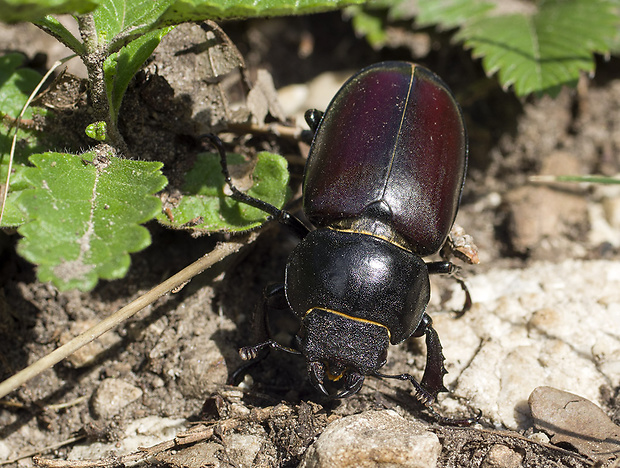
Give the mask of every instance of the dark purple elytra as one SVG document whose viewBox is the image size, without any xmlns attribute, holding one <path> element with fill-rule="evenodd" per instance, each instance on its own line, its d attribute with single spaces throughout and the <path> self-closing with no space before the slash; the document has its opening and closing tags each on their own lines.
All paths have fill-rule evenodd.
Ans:
<svg viewBox="0 0 620 468">
<path fill-rule="evenodd" d="M 465 175 L 467 159 L 467 136 L 461 111 L 448 87 L 438 76 L 421 66 L 404 62 L 384 62 L 363 69 L 347 81 L 333 99 L 317 129 L 304 176 L 304 211 L 312 223 L 319 227 L 328 226 L 339 220 L 359 217 L 372 202 L 383 201 L 391 210 L 391 227 L 406 240 L 408 248 L 422 257 L 437 252 L 444 243 L 456 216 Z"/>
</svg>

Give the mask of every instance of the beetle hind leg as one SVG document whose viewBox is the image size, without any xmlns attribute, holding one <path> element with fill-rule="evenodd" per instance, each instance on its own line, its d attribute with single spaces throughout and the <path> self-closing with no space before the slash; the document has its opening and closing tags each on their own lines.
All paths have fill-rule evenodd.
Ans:
<svg viewBox="0 0 620 468">
<path fill-rule="evenodd" d="M 270 338 L 267 320 L 267 313 L 270 308 L 281 309 L 289 308 L 285 296 L 284 284 L 275 284 L 266 287 L 263 294 L 262 304 L 256 308 L 252 318 L 254 340 L 257 344 L 250 346 L 246 346 L 239 349 L 239 354 L 242 360 L 247 361 L 233 372 L 227 381 L 233 385 L 238 384 L 243 378 L 249 369 L 267 357 L 270 349 L 274 349 L 287 352 L 293 354 L 301 354 L 301 352 L 295 349 L 281 345 L 276 341 Z"/>
</svg>

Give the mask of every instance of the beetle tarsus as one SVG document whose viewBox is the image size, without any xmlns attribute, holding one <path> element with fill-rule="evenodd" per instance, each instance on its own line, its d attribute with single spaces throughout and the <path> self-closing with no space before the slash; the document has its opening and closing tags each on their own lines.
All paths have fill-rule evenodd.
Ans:
<svg viewBox="0 0 620 468">
<path fill-rule="evenodd" d="M 288 347 L 286 347 L 276 342 L 275 340 L 270 339 L 266 341 L 253 346 L 244 347 L 239 350 L 240 357 L 244 360 L 253 360 L 257 358 L 263 349 L 274 349 L 286 352 L 292 354 L 301 354 L 301 352 L 295 349 Z"/>
<path fill-rule="evenodd" d="M 406 373 L 397 375 L 390 375 L 378 373 L 374 373 L 375 376 L 383 378 L 389 378 L 401 380 L 408 380 L 414 387 L 413 397 L 424 406 L 424 407 L 437 422 L 448 425 L 455 426 L 469 426 L 479 421 L 482 415 L 482 413 L 479 409 L 477 417 L 463 418 L 453 418 L 442 415 L 434 409 L 432 405 L 435 401 L 435 397 L 421 384 L 412 376 Z"/>
</svg>

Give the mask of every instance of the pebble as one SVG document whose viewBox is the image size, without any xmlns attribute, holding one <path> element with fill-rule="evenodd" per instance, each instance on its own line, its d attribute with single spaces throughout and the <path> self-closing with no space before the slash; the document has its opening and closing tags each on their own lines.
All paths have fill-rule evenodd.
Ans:
<svg viewBox="0 0 620 468">
<path fill-rule="evenodd" d="M 122 380 L 114 378 L 104 379 L 95 392 L 92 399 L 91 404 L 94 413 L 97 418 L 107 419 L 120 413 L 126 406 L 140 398 L 144 392 L 139 388 Z"/>
<path fill-rule="evenodd" d="M 299 468 L 397 467 L 410 468 L 432 468 L 436 466 L 442 448 L 438 438 L 434 433 L 427 431 L 422 424 L 407 420 L 391 410 L 385 411 L 369 411 L 359 414 L 345 417 L 331 423 L 308 450 Z"/>
<path fill-rule="evenodd" d="M 530 396 L 528 401 L 536 429 L 546 432 L 551 436 L 551 442 L 556 445 L 562 445 L 569 444 L 582 454 L 592 459 L 603 463 L 614 458 L 620 458 L 620 426 L 616 425 L 599 407 L 590 401 L 577 395 L 551 387 L 542 386 L 535 389 Z"/>
<path fill-rule="evenodd" d="M 523 455 L 502 444 L 497 444 L 492 446 L 481 464 L 481 468 L 520 468 L 522 465 Z"/>
</svg>

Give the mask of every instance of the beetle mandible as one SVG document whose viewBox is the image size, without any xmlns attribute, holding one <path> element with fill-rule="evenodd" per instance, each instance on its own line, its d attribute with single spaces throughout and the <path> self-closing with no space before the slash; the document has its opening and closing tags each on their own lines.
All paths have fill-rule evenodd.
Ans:
<svg viewBox="0 0 620 468">
<path fill-rule="evenodd" d="M 439 419 L 468 423 L 472 420 L 449 420 L 438 415 L 431 406 L 439 392 L 444 391 L 443 377 L 446 372 L 441 344 L 426 309 L 430 296 L 429 274 L 454 272 L 456 267 L 450 261 L 424 262 L 421 257 L 436 253 L 445 243 L 457 213 L 466 171 L 468 146 L 465 126 L 460 108 L 448 87 L 438 76 L 421 66 L 406 62 L 382 62 L 363 69 L 349 79 L 337 93 L 324 113 L 314 110 L 305 113 L 314 135 L 303 178 L 303 211 L 315 229 L 311 230 L 290 213 L 239 191 L 230 180 L 223 145 L 217 137 L 210 136 L 220 153 L 223 172 L 234 199 L 258 207 L 295 231 L 302 239 L 288 258 L 284 283 L 266 289 L 263 304 L 257 311 L 256 324 L 264 338 L 260 343 L 239 350 L 243 360 L 257 359 L 261 350 L 272 348 L 305 355 L 310 381 L 321 393 L 331 395 L 325 386 L 327 381 L 341 381 L 342 388 L 334 397 L 346 397 L 358 392 L 367 375 L 411 381 L 415 389 L 415 397 Z M 426 336 L 427 362 L 421 383 L 409 374 L 387 375 L 379 372 L 386 362 L 389 344 L 396 345 L 411 337 Z M 286 347 L 269 338 L 266 321 L 267 310 L 274 306 L 290 309 L 301 321 L 293 349 Z"/>
</svg>

